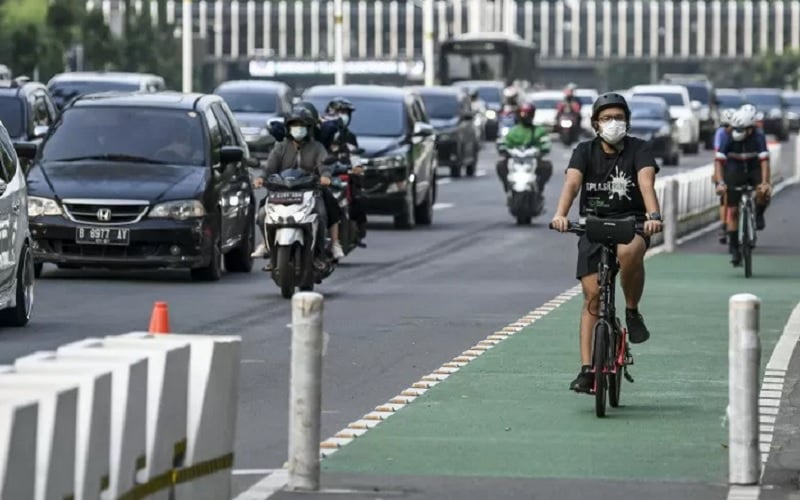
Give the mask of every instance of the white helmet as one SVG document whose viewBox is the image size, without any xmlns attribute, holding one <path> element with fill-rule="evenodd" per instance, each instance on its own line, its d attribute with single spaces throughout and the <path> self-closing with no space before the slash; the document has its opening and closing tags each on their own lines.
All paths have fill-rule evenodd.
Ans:
<svg viewBox="0 0 800 500">
<path fill-rule="evenodd" d="M 722 109 L 722 111 L 720 114 L 720 121 L 722 126 L 728 126 L 731 124 L 734 113 L 735 114 L 736 110 L 732 108 Z"/>
<path fill-rule="evenodd" d="M 513 86 L 509 86 L 504 89 L 503 94 L 505 98 L 517 98 L 519 93 L 517 88 Z"/>
<path fill-rule="evenodd" d="M 755 126 L 757 112 L 754 106 L 748 104 L 743 106 L 734 113 L 730 124 L 735 128 L 746 128 Z"/>
</svg>

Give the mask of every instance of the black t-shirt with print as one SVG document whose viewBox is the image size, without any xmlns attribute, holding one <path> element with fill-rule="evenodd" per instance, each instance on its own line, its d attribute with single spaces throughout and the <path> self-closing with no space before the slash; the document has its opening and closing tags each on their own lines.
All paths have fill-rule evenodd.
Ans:
<svg viewBox="0 0 800 500">
<path fill-rule="evenodd" d="M 649 143 L 635 137 L 625 137 L 624 146 L 620 151 L 609 154 L 602 149 L 600 138 L 579 143 L 574 150 L 568 167 L 581 171 L 583 175 L 583 183 L 580 195 L 580 216 L 593 215 L 604 217 L 635 215 L 645 216 L 646 209 L 638 183 L 638 172 L 645 167 L 654 167 L 658 173 L 659 168 Z"/>
</svg>

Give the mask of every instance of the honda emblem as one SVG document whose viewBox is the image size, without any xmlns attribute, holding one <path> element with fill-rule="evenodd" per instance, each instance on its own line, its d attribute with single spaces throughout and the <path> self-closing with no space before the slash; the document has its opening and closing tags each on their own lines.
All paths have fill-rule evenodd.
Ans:
<svg viewBox="0 0 800 500">
<path fill-rule="evenodd" d="M 108 222 L 111 221 L 112 214 L 110 209 L 108 208 L 100 208 L 97 212 L 96 214 L 98 221 L 104 222 Z"/>
</svg>

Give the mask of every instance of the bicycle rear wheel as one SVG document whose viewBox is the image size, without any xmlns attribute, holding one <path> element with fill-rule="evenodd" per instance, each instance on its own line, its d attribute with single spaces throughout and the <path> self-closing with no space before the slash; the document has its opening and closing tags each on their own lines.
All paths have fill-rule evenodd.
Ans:
<svg viewBox="0 0 800 500">
<path fill-rule="evenodd" d="M 595 404 L 597 417 L 604 417 L 606 413 L 607 390 L 608 384 L 607 376 L 604 372 L 607 365 L 608 352 L 609 332 L 608 324 L 604 321 L 599 321 L 594 329 L 593 350 L 593 355 L 592 360 L 595 373 Z"/>
<path fill-rule="evenodd" d="M 621 388 L 623 376 L 623 367 L 616 362 L 620 357 L 620 350 L 624 350 L 623 336 L 618 324 L 611 338 L 609 353 L 610 358 L 613 362 L 608 363 L 615 368 L 615 373 L 608 373 L 608 393 L 609 403 L 611 407 L 615 408 L 619 406 L 621 395 Z"/>
<path fill-rule="evenodd" d="M 750 224 L 751 220 L 750 214 L 748 213 L 741 218 L 740 224 L 742 224 L 741 229 L 740 248 L 744 264 L 745 277 L 749 279 L 752 275 L 752 246 L 751 241 L 752 233 L 752 229 Z"/>
</svg>

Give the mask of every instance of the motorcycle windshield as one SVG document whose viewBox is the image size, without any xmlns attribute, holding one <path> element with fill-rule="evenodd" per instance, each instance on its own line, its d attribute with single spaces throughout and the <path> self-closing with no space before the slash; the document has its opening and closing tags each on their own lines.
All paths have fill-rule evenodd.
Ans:
<svg viewBox="0 0 800 500">
<path fill-rule="evenodd" d="M 295 190 L 314 187 L 316 182 L 315 177 L 306 171 L 301 169 L 294 168 L 288 169 L 276 174 L 272 174 L 267 180 L 266 184 L 268 189 L 277 190 Z"/>
</svg>

